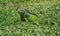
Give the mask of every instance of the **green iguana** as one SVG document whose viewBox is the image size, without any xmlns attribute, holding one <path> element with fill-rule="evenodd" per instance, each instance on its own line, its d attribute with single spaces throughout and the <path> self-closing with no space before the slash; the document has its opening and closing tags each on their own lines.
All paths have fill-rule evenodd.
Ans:
<svg viewBox="0 0 60 36">
<path fill-rule="evenodd" d="M 20 13 L 21 21 L 26 21 L 27 20 L 34 23 L 34 24 L 38 24 L 39 26 L 39 23 L 37 19 L 38 19 L 38 16 L 30 11 L 26 9 L 20 9 L 16 12 L 18 12 L 19 15 Z"/>
</svg>

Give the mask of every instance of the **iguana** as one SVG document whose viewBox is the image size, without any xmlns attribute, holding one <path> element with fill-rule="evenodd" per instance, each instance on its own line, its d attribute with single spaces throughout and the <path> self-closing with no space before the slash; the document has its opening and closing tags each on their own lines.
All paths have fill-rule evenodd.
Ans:
<svg viewBox="0 0 60 36">
<path fill-rule="evenodd" d="M 16 12 L 18 12 L 19 15 L 20 13 L 21 21 L 26 21 L 26 19 L 29 21 L 34 23 L 35 24 L 39 25 L 39 23 L 37 19 L 38 19 L 38 16 L 30 11 L 26 9 L 20 9 Z"/>
<path fill-rule="evenodd" d="M 26 9 L 18 9 L 17 13 L 18 11 L 18 15 L 19 13 L 21 17 L 21 21 L 25 21 L 25 18 L 28 17 L 29 14 L 33 15 L 37 17 L 39 17 L 37 15 Z"/>
</svg>

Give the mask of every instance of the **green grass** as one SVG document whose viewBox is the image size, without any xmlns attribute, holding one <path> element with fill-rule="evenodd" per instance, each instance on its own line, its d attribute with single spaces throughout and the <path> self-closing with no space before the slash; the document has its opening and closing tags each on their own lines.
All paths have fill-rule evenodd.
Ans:
<svg viewBox="0 0 60 36">
<path fill-rule="evenodd" d="M 0 0 L 0 36 L 60 36 L 60 0 Z M 21 21 L 20 16 L 16 11 L 21 8 L 25 8 L 33 12 L 32 13 L 35 13 L 36 15 L 39 16 L 39 18 L 35 16 L 31 15 L 29 16 L 29 18 L 25 18 L 31 20 L 32 22 L 29 21 L 23 22 Z M 38 26 L 39 23 L 39 26 Z M 33 23 L 32 22 L 33 22 Z"/>
</svg>

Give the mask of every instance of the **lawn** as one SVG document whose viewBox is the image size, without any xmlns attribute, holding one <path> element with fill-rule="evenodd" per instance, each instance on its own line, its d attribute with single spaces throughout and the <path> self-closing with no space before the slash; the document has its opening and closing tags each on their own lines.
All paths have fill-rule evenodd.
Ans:
<svg viewBox="0 0 60 36">
<path fill-rule="evenodd" d="M 0 0 L 0 36 L 60 36 L 60 0 Z M 27 21 L 21 21 L 21 17 L 20 14 L 18 14 L 17 10 L 18 10 L 22 8 L 22 9 L 27 9 L 38 16 L 37 18 L 35 15 L 29 14 L 29 17 L 28 18 L 26 18 Z M 28 20 L 28 19 L 30 19 Z M 39 17 L 39 18 L 38 18 Z M 30 21 L 29 20 L 30 20 Z"/>
</svg>

